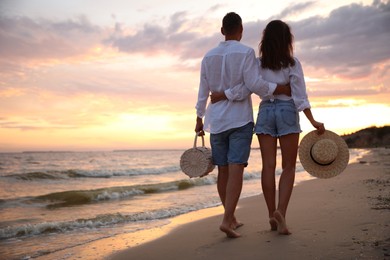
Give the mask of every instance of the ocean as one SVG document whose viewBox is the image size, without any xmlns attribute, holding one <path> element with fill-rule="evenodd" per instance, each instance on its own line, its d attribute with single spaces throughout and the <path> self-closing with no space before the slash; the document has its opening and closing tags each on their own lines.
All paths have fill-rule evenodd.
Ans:
<svg viewBox="0 0 390 260">
<path fill-rule="evenodd" d="M 0 259 L 24 259 L 37 258 L 70 248 L 125 233 L 139 232 L 146 229 L 167 225 L 172 217 L 201 209 L 219 206 L 220 203 L 216 188 L 217 169 L 205 177 L 191 179 L 181 172 L 179 164 L 180 157 L 184 150 L 124 150 L 126 151 L 84 152 L 40 152 L 0 153 Z M 241 198 L 257 195 L 261 193 L 261 155 L 259 149 L 252 149 L 249 164 L 244 173 L 244 184 Z M 298 160 L 296 174 L 296 184 L 314 178 L 305 172 Z M 350 149 L 350 163 L 354 162 L 369 150 L 359 149 Z M 278 163 L 276 175 L 281 175 L 280 150 L 278 150 Z"/>
</svg>

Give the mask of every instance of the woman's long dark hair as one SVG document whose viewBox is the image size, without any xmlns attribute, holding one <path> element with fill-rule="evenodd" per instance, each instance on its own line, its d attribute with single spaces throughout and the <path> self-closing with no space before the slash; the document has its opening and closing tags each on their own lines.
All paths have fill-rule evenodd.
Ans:
<svg viewBox="0 0 390 260">
<path fill-rule="evenodd" d="M 262 39 L 259 45 L 259 54 L 261 58 L 261 67 L 266 69 L 275 70 L 279 70 L 286 67 L 295 65 L 295 61 L 293 57 L 293 41 L 294 37 L 291 32 L 290 28 L 287 24 L 280 20 L 274 20 L 269 22 L 265 29 L 264 28 Z"/>
</svg>

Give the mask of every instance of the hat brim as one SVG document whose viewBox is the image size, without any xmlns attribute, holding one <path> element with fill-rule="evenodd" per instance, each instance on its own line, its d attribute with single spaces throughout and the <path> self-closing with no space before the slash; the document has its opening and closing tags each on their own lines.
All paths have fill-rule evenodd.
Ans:
<svg viewBox="0 0 390 260">
<path fill-rule="evenodd" d="M 303 137 L 300 143 L 299 148 L 299 158 L 302 165 L 305 170 L 311 175 L 318 178 L 330 178 L 339 175 L 347 167 L 349 160 L 349 150 L 347 145 L 345 141 L 338 135 L 332 131 L 326 130 L 324 134 L 320 135 L 314 130 Z M 336 158 L 331 164 L 327 165 L 321 165 L 317 163 L 312 159 L 311 154 L 311 149 L 314 144 L 321 139 L 330 139 L 335 142 L 338 148 L 338 153 Z"/>
</svg>

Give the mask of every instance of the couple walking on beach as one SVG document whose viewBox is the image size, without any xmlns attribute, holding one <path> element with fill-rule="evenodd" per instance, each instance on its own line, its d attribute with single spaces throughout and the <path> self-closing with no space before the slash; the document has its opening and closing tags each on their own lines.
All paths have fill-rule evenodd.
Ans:
<svg viewBox="0 0 390 260">
<path fill-rule="evenodd" d="M 259 50 L 259 59 L 255 58 L 255 53 L 253 49 L 240 43 L 243 32 L 242 18 L 232 11 L 223 17 L 221 32 L 225 38 L 218 46 L 210 50 L 204 57 L 201 64 L 200 82 L 196 110 L 197 115 L 195 130 L 199 135 L 203 135 L 205 131 L 209 131 L 213 162 L 218 168 L 217 190 L 224 208 L 224 216 L 219 229 L 229 237 L 236 238 L 241 235 L 235 230 L 243 224 L 235 217 L 236 207 L 242 190 L 244 169 L 248 164 L 253 132 L 257 134 L 261 151 L 262 161 L 262 171 L 261 180 L 264 197 L 268 208 L 271 230 L 276 230 L 281 234 L 290 234 L 286 224 L 286 213 L 294 183 L 296 162 L 300 129 L 298 112 L 303 111 L 307 118 L 321 135 L 325 130 L 323 124 L 314 120 L 308 100 L 302 68 L 298 59 L 293 56 L 293 37 L 287 24 L 279 20 L 271 21 L 264 30 Z M 276 207 L 275 169 L 276 165 L 277 139 L 279 139 L 282 155 L 282 173 L 279 183 L 279 199 Z M 260 104 L 256 125 L 254 123 L 251 93 L 259 95 L 262 100 Z M 211 103 L 206 107 L 210 95 Z"/>
</svg>

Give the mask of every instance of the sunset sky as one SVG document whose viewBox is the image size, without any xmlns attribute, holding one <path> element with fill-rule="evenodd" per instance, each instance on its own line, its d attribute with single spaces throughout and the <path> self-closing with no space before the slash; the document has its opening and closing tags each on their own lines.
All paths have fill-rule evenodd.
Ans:
<svg viewBox="0 0 390 260">
<path fill-rule="evenodd" d="M 271 19 L 282 19 L 290 25 L 295 36 L 295 56 L 299 58 L 303 67 L 313 114 L 318 121 L 324 122 L 326 128 L 340 134 L 346 134 L 366 127 L 390 125 L 390 1 L 352 1 L 334 0 L 312 1 L 283 0 L 264 1 L 200 0 L 194 1 L 172 0 L 159 1 L 155 0 L 81 0 L 54 1 L 50 0 L 0 0 L 0 152 L 14 152 L 30 150 L 93 150 L 189 148 L 193 143 L 195 120 L 195 106 L 199 81 L 200 62 L 205 52 L 223 40 L 220 30 L 222 17 L 228 12 L 235 11 L 242 17 L 244 25 L 244 35 L 242 42 L 254 48 L 257 54 L 261 32 Z M 301 112 L 301 125 L 305 134 L 313 129 Z M 253 95 L 255 115 L 260 98 Z"/>
</svg>

